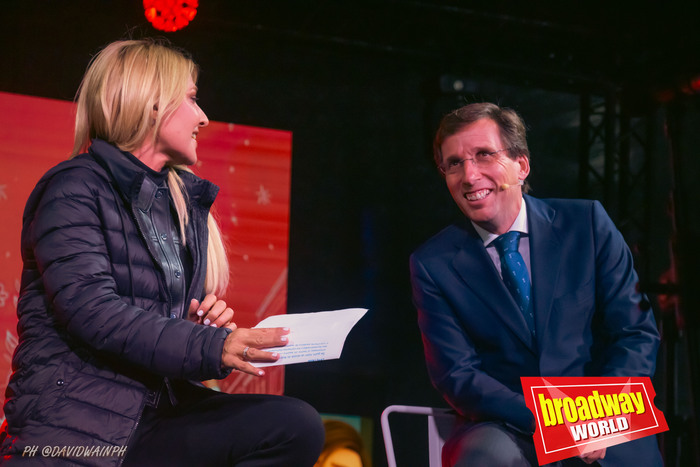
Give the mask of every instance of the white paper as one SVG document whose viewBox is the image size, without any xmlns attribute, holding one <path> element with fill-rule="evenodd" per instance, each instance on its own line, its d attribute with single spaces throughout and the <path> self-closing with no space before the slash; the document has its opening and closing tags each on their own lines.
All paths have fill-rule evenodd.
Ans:
<svg viewBox="0 0 700 467">
<path fill-rule="evenodd" d="M 288 345 L 283 346 L 263 350 L 280 353 L 280 357 L 276 362 L 266 363 L 257 362 L 252 364 L 257 367 L 263 367 L 335 359 L 340 357 L 344 343 L 349 332 L 368 310 L 361 308 L 349 308 L 340 310 L 305 313 L 275 315 L 266 318 L 256 325 L 255 328 L 263 328 L 286 327 L 290 329 Z"/>
</svg>

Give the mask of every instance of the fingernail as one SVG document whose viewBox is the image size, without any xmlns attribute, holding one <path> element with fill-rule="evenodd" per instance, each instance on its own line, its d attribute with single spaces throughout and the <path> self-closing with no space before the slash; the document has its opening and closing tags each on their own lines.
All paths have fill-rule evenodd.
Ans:
<svg viewBox="0 0 700 467">
<path fill-rule="evenodd" d="M 218 326 L 214 323 L 210 326 L 215 328 Z"/>
<path fill-rule="evenodd" d="M 282 343 L 283 342 L 287 342 L 288 340 L 288 338 L 283 336 L 281 338 Z"/>
<path fill-rule="evenodd" d="M 287 332 L 291 330 L 290 329 L 289 327 L 284 327 L 283 330 Z"/>
<path fill-rule="evenodd" d="M 203 317 L 204 311 L 202 310 L 198 310 L 197 313 L 197 315 L 201 317 L 202 315 Z"/>
<path fill-rule="evenodd" d="M 209 325 L 211 321 L 209 319 L 205 319 L 203 323 L 205 325 Z"/>
<path fill-rule="evenodd" d="M 265 374 L 264 371 L 260 370 L 259 372 L 258 370 L 258 375 L 261 376 L 263 376 Z"/>
<path fill-rule="evenodd" d="M 276 352 L 273 352 L 272 355 L 273 358 L 276 358 L 280 355 Z"/>
</svg>

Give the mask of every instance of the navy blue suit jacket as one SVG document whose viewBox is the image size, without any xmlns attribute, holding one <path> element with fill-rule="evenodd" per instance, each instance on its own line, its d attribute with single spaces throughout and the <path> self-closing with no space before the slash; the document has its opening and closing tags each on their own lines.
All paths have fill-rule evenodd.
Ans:
<svg viewBox="0 0 700 467">
<path fill-rule="evenodd" d="M 520 376 L 653 376 L 660 337 L 651 309 L 637 290 L 638 282 L 631 254 L 621 235 L 598 202 L 583 200 L 541 200 L 525 195 L 529 232 L 533 304 L 536 326 L 536 337 L 531 336 L 524 319 L 500 277 L 480 238 L 469 221 L 448 227 L 421 246 L 410 258 L 411 279 L 429 374 L 433 384 L 456 411 L 470 420 L 500 420 L 526 432 L 534 431 L 534 417 L 524 403 Z M 639 450 L 625 444 L 608 449 L 609 464 L 613 465 L 616 448 L 626 462 Z"/>
</svg>

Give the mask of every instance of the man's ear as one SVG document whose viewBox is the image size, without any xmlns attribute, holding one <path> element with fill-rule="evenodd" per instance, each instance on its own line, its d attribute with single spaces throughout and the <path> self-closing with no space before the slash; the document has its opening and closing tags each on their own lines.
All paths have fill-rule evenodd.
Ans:
<svg viewBox="0 0 700 467">
<path fill-rule="evenodd" d="M 525 180 L 529 174 L 530 173 L 530 169 L 529 158 L 523 155 L 520 155 L 517 160 L 520 166 L 520 168 L 518 178 L 522 180 Z"/>
</svg>

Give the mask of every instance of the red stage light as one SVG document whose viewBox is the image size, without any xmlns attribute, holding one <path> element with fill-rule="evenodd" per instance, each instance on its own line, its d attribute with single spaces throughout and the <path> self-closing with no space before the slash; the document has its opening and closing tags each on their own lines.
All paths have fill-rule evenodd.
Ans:
<svg viewBox="0 0 700 467">
<path fill-rule="evenodd" d="M 696 93 L 700 92 L 700 76 L 697 76 L 690 80 L 690 89 L 695 93 Z"/>
<path fill-rule="evenodd" d="M 146 18 L 156 29 L 167 32 L 173 32 L 183 28 L 189 24 L 197 14 L 198 0 L 144 0 L 143 3 Z"/>
</svg>

